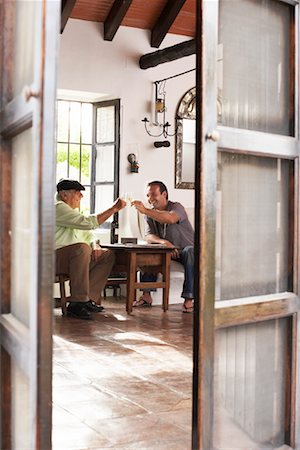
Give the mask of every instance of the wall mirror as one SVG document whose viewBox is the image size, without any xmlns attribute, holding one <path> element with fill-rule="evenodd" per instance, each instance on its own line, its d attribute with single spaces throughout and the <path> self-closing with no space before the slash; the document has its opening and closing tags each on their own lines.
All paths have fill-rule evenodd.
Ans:
<svg viewBox="0 0 300 450">
<path fill-rule="evenodd" d="M 177 109 L 176 118 L 176 122 L 177 132 L 175 142 L 175 188 L 188 189 L 194 189 L 195 160 L 196 124 L 196 88 L 194 87 L 187 91 L 180 101 Z"/>
</svg>

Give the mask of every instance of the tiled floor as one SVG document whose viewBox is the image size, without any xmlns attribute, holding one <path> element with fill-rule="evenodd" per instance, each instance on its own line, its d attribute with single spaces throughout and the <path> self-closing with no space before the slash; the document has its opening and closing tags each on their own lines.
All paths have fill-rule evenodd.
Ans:
<svg viewBox="0 0 300 450">
<path fill-rule="evenodd" d="M 189 314 L 182 314 L 180 305 L 172 305 L 167 313 L 163 313 L 160 306 L 136 309 L 131 316 L 126 316 L 124 300 L 112 300 L 103 302 L 107 312 L 94 315 L 94 321 L 85 321 L 62 317 L 59 309 L 55 309 L 53 379 L 53 450 L 121 449 L 156 450 L 189 450 L 191 446 L 192 351 L 193 317 Z"/>
</svg>

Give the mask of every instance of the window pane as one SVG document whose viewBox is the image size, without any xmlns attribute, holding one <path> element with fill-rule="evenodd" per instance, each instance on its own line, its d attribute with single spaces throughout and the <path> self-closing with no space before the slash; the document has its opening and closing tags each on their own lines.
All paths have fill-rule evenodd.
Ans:
<svg viewBox="0 0 300 450">
<path fill-rule="evenodd" d="M 114 181 L 114 145 L 108 146 L 97 146 L 96 151 L 96 182 L 110 181 Z"/>
<path fill-rule="evenodd" d="M 219 52 L 218 56 L 219 96 L 218 100 L 221 106 L 220 123 L 226 126 L 262 131 L 278 134 L 293 135 L 293 126 L 294 116 L 293 101 L 290 96 L 291 90 L 290 63 L 291 59 L 290 36 L 290 28 L 293 21 L 293 6 L 276 0 L 222 0 L 220 4 Z"/>
<path fill-rule="evenodd" d="M 217 248 L 216 267 L 217 271 L 216 290 L 216 300 L 284 292 L 288 290 L 288 255 L 289 229 L 288 225 L 289 215 L 289 161 L 272 158 L 250 156 L 232 153 L 220 152 L 219 157 L 217 221 Z"/>
<path fill-rule="evenodd" d="M 62 178 L 67 178 L 68 176 L 68 144 L 63 144 L 59 143 L 57 146 L 57 153 L 56 162 L 57 160 L 56 169 L 56 178 L 57 182 Z"/>
<path fill-rule="evenodd" d="M 79 143 L 80 141 L 80 134 L 81 128 L 80 130 L 81 116 L 81 104 L 77 102 L 70 102 L 70 142 L 75 143 Z"/>
<path fill-rule="evenodd" d="M 69 120 L 69 102 L 63 101 L 58 101 L 57 112 L 57 138 L 58 142 L 68 142 Z"/>
<path fill-rule="evenodd" d="M 15 96 L 21 93 L 24 86 L 26 85 L 30 86 L 34 78 L 34 52 L 35 14 L 35 7 L 39 7 L 35 2 L 23 1 L 15 1 L 16 13 L 15 21 L 14 54 L 14 76 L 13 95 Z"/>
<path fill-rule="evenodd" d="M 80 207 L 80 211 L 84 214 L 90 214 L 90 196 L 91 190 L 89 186 L 85 186 L 85 191 L 82 191 L 83 197 L 81 200 Z"/>
<path fill-rule="evenodd" d="M 114 106 L 105 107 L 97 108 L 97 119 L 96 124 L 97 128 L 96 133 L 96 142 L 98 143 L 113 142 L 115 139 L 115 110 Z"/>
<path fill-rule="evenodd" d="M 16 318 L 29 327 L 30 306 L 32 302 L 32 297 L 36 291 L 35 274 L 32 272 L 35 262 L 31 260 L 34 254 L 33 247 L 36 240 L 36 230 L 33 221 L 34 210 L 33 199 L 33 192 L 36 192 L 37 186 L 32 182 L 34 161 L 33 155 L 32 128 L 31 128 L 18 135 L 12 140 L 12 184 L 11 243 L 11 250 L 12 254 L 11 265 L 11 312 Z M 22 255 L 22 257 L 17 257 L 17 255 Z"/>
<path fill-rule="evenodd" d="M 186 182 L 194 182 L 195 174 L 195 149 L 196 135 L 195 133 L 196 121 L 192 119 L 183 119 L 182 130 L 182 169 L 181 178 Z"/>
<path fill-rule="evenodd" d="M 196 121 L 191 119 L 183 119 L 183 131 L 182 129 L 183 135 L 183 141 L 188 143 L 192 143 L 195 144 L 196 140 Z"/>
<path fill-rule="evenodd" d="M 84 184 L 89 184 L 91 181 L 91 163 L 92 159 L 91 154 L 92 150 L 92 146 L 88 145 L 84 145 L 86 146 L 82 146 L 81 153 L 81 183 Z"/>
<path fill-rule="evenodd" d="M 75 144 L 71 144 L 70 146 L 69 153 L 69 172 L 68 177 L 72 179 L 75 179 L 80 181 L 80 146 Z"/>
<path fill-rule="evenodd" d="M 110 208 L 114 200 L 114 186 L 112 185 L 103 185 L 99 186 L 100 185 L 96 186 L 95 207 L 95 212 L 98 213 Z M 112 222 L 112 217 L 108 218 L 108 222 Z"/>
<path fill-rule="evenodd" d="M 186 182 L 194 182 L 195 176 L 195 144 L 187 143 L 183 142 L 182 147 L 182 175 L 181 173 L 182 179 Z"/>
<path fill-rule="evenodd" d="M 93 116 L 93 109 L 92 104 L 88 104 L 84 103 L 82 105 L 82 143 L 85 144 L 92 144 L 92 136 Z"/>
<path fill-rule="evenodd" d="M 262 449 L 268 450 L 278 448 L 285 443 L 286 374 L 289 363 L 287 333 L 287 329 L 290 324 L 287 319 L 279 319 L 253 324 L 233 327 L 216 331 L 215 366 L 215 383 L 214 394 L 215 398 L 214 445 L 215 449 L 245 450 Z"/>
</svg>

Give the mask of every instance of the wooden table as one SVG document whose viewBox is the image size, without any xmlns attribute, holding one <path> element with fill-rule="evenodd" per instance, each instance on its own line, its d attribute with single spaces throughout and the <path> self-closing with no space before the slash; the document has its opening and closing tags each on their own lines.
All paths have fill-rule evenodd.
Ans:
<svg viewBox="0 0 300 450">
<path fill-rule="evenodd" d="M 171 254 L 174 248 L 168 248 L 162 245 L 152 244 L 147 245 L 129 244 L 109 244 L 100 246 L 114 251 L 116 255 L 116 262 L 112 272 L 126 272 L 127 276 L 127 289 L 126 310 L 129 315 L 132 311 L 132 307 L 136 296 L 136 289 L 159 288 L 163 288 L 163 299 L 162 306 L 164 311 L 167 311 L 169 300 L 170 274 L 170 268 Z M 163 277 L 162 281 L 148 282 L 137 282 L 137 271 L 142 267 L 148 267 L 153 270 L 154 273 L 161 273 Z"/>
</svg>

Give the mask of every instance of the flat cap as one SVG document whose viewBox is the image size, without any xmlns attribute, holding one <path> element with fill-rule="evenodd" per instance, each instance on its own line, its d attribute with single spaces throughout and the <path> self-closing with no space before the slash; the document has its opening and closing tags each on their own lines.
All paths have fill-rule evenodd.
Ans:
<svg viewBox="0 0 300 450">
<path fill-rule="evenodd" d="M 66 179 L 62 179 L 58 182 L 57 187 L 57 192 L 64 190 L 71 190 L 73 189 L 77 191 L 85 190 L 85 187 L 80 183 L 76 180 Z"/>
</svg>

